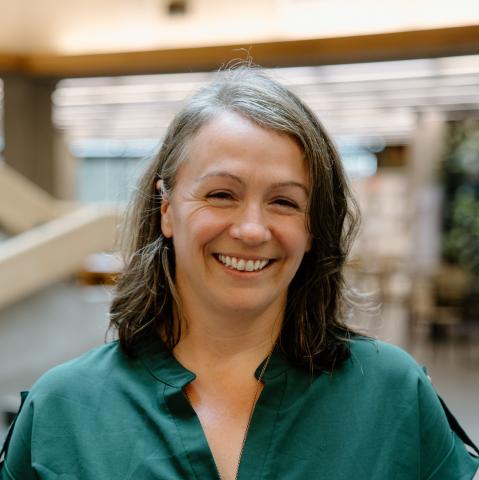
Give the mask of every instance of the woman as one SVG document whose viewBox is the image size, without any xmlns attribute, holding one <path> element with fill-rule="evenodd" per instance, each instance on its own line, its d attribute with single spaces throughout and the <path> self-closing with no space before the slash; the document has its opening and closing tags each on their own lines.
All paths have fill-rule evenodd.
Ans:
<svg viewBox="0 0 479 480">
<path fill-rule="evenodd" d="M 358 218 L 335 148 L 312 112 L 291 92 L 254 69 L 245 67 L 229 72 L 191 98 L 173 120 L 157 158 L 143 176 L 127 221 L 126 265 L 111 307 L 111 324 L 118 330 L 119 338 L 47 373 L 37 382 L 24 403 L 13 430 L 2 478 L 13 479 L 248 479 L 471 479 L 479 464 L 452 430 L 426 374 L 405 352 L 384 343 L 359 336 L 345 324 L 351 297 L 344 284 L 342 270 Z"/>
</svg>

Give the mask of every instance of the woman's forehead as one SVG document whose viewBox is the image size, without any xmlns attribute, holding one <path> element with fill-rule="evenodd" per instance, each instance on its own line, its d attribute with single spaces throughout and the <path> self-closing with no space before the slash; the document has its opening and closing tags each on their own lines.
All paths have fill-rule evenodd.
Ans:
<svg viewBox="0 0 479 480">
<path fill-rule="evenodd" d="M 224 112 L 202 126 L 186 147 L 184 161 L 180 170 L 187 171 L 192 175 L 199 177 L 210 176 L 218 172 L 229 173 L 240 176 L 257 172 L 276 178 L 288 177 L 282 180 L 298 180 L 305 184 L 307 177 L 307 167 L 305 163 L 303 150 L 295 139 L 287 134 L 260 126 L 245 117 L 233 112 Z"/>
</svg>

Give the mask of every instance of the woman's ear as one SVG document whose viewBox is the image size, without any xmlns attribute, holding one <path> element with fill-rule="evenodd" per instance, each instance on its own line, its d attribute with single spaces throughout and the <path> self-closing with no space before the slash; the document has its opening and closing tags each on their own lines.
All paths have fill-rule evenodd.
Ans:
<svg viewBox="0 0 479 480">
<path fill-rule="evenodd" d="M 171 211 L 170 209 L 171 205 L 169 201 L 168 196 L 164 187 L 163 180 L 159 179 L 156 184 L 156 187 L 161 197 L 161 204 L 160 208 L 161 218 L 161 230 L 164 237 L 169 238 L 173 238 L 173 232 L 171 215 Z"/>
</svg>

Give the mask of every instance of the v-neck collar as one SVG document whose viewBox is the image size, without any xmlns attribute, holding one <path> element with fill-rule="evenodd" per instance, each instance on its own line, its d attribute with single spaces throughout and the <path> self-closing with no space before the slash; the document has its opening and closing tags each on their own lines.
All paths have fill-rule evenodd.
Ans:
<svg viewBox="0 0 479 480">
<path fill-rule="evenodd" d="M 156 379 L 172 387 L 182 389 L 196 378 L 195 374 L 186 368 L 176 359 L 172 353 L 159 338 L 152 338 L 137 347 L 137 353 L 141 361 L 153 376 Z M 280 375 L 292 366 L 284 354 L 276 345 L 263 376 L 264 383 Z M 260 364 L 255 371 L 255 377 L 258 378 L 265 362 L 268 360 L 265 358 Z"/>
<path fill-rule="evenodd" d="M 154 377 L 161 382 L 175 388 L 181 389 L 196 378 L 195 374 L 187 369 L 176 360 L 172 353 L 159 338 L 151 338 L 139 345 L 136 350 L 140 360 Z"/>
<path fill-rule="evenodd" d="M 219 474 L 200 421 L 183 391 L 184 387 L 196 378 L 195 374 L 182 366 L 159 338 L 144 342 L 137 350 L 140 360 L 154 378 L 163 384 L 162 396 L 171 414 L 187 456 L 194 476 L 198 479 L 209 478 L 219 478 Z M 250 427 L 246 433 L 247 436 L 239 465 L 238 479 L 262 478 L 267 465 L 271 460 L 270 450 L 278 418 L 278 412 L 284 396 L 287 376 L 283 375 L 292 366 L 277 346 L 273 352 L 263 376 L 265 388 L 257 402 Z M 256 379 L 261 374 L 266 358 L 260 363 L 255 372 Z"/>
</svg>

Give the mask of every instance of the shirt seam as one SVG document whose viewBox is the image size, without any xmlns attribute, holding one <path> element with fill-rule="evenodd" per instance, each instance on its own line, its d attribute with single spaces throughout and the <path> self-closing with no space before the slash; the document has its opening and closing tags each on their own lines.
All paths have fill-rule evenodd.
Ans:
<svg viewBox="0 0 479 480">
<path fill-rule="evenodd" d="M 169 388 L 176 388 L 164 383 L 163 394 L 164 402 L 169 414 L 171 420 L 175 426 L 177 432 L 177 436 L 181 443 L 182 448 L 185 453 L 189 463 L 191 471 L 197 480 L 199 478 L 194 467 L 194 463 L 191 458 L 190 453 L 186 447 L 184 443 L 183 438 L 176 420 L 175 419 L 165 398 L 166 396 L 166 390 L 169 386 Z"/>
<path fill-rule="evenodd" d="M 3 467 L 5 470 L 5 471 L 11 480 L 16 480 L 16 477 L 14 477 L 7 465 L 6 461 L 5 459 L 3 466 Z"/>
<path fill-rule="evenodd" d="M 450 431 L 452 435 L 452 444 L 447 453 L 443 459 L 440 463 L 427 478 L 426 480 L 432 480 L 434 476 L 442 467 L 444 465 L 455 449 L 456 443 L 453 432 L 451 431 Z"/>
<path fill-rule="evenodd" d="M 262 472 L 258 478 L 261 478 L 265 472 L 265 467 L 270 459 L 271 455 L 271 450 L 276 431 L 277 431 L 280 416 L 280 412 L 283 404 L 286 391 L 287 388 L 288 376 L 287 372 L 281 372 L 284 374 L 283 381 L 283 385 L 281 397 L 275 416 L 274 424 L 270 438 L 267 453 L 264 458 L 260 472 Z"/>
</svg>

